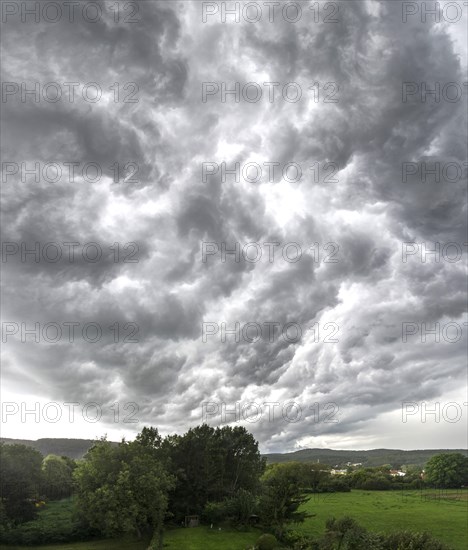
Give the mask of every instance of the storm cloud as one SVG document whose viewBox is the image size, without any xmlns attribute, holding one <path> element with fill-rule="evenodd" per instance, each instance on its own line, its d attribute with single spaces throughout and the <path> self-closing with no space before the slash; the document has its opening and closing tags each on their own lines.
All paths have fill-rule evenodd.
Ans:
<svg viewBox="0 0 468 550">
<path fill-rule="evenodd" d="M 466 6 L 423 17 L 420 3 L 395 1 L 281 2 L 275 9 L 263 2 L 222 2 L 144 0 L 118 3 L 93 2 L 100 10 L 78 8 L 72 17 L 41 11 L 33 16 L 2 6 L 2 335 L 3 341 L 2 400 L 9 403 L 97 403 L 105 413 L 98 423 L 55 424 L 14 413 L 2 419 L 3 437 L 87 437 L 91 434 L 132 437 L 145 425 L 155 425 L 164 433 L 181 432 L 199 423 L 243 423 L 259 439 L 262 451 L 287 451 L 306 447 L 466 447 L 467 317 L 467 127 Z M 459 420 L 421 416 L 420 410 L 455 403 L 463 413 Z M 115 422 L 113 404 L 136 404 L 138 423 Z M 417 411 L 403 422 L 404 403 L 414 403 Z"/>
</svg>

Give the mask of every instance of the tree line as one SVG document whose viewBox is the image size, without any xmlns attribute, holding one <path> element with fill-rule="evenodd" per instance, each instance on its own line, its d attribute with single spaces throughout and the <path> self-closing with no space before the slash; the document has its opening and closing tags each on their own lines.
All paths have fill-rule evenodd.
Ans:
<svg viewBox="0 0 468 550">
<path fill-rule="evenodd" d="M 162 438 L 156 428 L 146 426 L 131 443 L 124 440 L 116 445 L 103 438 L 95 442 L 82 460 L 51 455 L 44 457 L 32 447 L 0 444 L 0 467 L 1 487 L 0 510 L 0 536 L 4 538 L 16 528 L 33 519 L 46 500 L 58 500 L 73 495 L 73 503 L 81 537 L 115 537 L 128 533 L 151 538 L 150 550 L 163 549 L 164 529 L 166 524 L 184 525 L 188 516 L 196 516 L 203 522 L 214 525 L 258 526 L 280 540 L 287 541 L 289 524 L 303 522 L 308 516 L 301 508 L 313 492 L 348 491 L 352 488 L 378 489 L 390 488 L 392 483 L 403 483 L 408 487 L 423 483 L 450 488 L 468 484 L 468 458 L 460 454 L 442 454 L 431 457 L 426 466 L 425 479 L 421 480 L 417 469 L 408 472 L 403 481 L 390 478 L 387 467 L 359 469 L 344 476 L 331 476 L 329 466 L 313 463 L 286 462 L 267 465 L 266 460 L 260 454 L 257 441 L 245 428 L 229 426 L 214 428 L 205 424 L 190 429 L 184 435 L 172 435 Z M 330 524 L 328 539 L 338 538 L 336 529 L 348 532 L 347 537 L 365 537 L 359 527 L 346 524 Z M 292 541 L 293 548 L 307 548 L 310 542 Z"/>
</svg>

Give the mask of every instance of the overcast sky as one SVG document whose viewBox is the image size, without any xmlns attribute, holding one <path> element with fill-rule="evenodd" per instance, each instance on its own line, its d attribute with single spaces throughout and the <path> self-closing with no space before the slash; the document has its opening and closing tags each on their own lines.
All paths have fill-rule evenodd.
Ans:
<svg viewBox="0 0 468 550">
<path fill-rule="evenodd" d="M 145 425 L 155 425 L 163 434 L 183 432 L 205 420 L 212 425 L 245 425 L 258 438 L 262 451 L 284 452 L 307 447 L 347 448 L 467 448 L 467 134 L 467 9 L 463 2 L 440 2 L 437 15 L 422 14 L 422 3 L 382 1 L 239 3 L 238 20 L 225 12 L 234 2 L 143 1 L 133 2 L 80 2 L 74 12 L 45 1 L 35 16 L 23 11 L 35 3 L 2 3 L 2 418 L 2 437 L 133 437 Z"/>
</svg>

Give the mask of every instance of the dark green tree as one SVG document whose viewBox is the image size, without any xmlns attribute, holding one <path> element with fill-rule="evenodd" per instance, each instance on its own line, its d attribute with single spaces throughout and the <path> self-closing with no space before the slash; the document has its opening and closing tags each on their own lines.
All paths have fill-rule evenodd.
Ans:
<svg viewBox="0 0 468 550">
<path fill-rule="evenodd" d="M 106 536 L 114 536 L 126 533 L 134 533 L 141 537 L 143 532 L 150 530 L 154 533 L 152 547 L 162 548 L 163 523 L 167 508 L 167 494 L 173 485 L 173 480 L 156 456 L 157 445 L 153 445 L 157 438 L 146 437 L 150 432 L 142 433 L 135 441 L 130 443 L 123 441 L 117 446 L 112 445 L 104 439 L 96 443 L 90 450 L 75 471 L 74 475 L 77 485 L 78 508 L 82 517 L 88 525 Z"/>
<path fill-rule="evenodd" d="M 316 491 L 320 485 L 324 485 L 328 480 L 329 482 L 331 476 L 329 467 L 325 465 L 317 463 L 303 463 L 302 466 L 304 481 L 304 487 L 313 491 Z"/>
<path fill-rule="evenodd" d="M 427 482 L 441 488 L 457 488 L 462 486 L 468 484 L 468 458 L 460 453 L 444 453 L 433 456 L 427 463 L 425 470 Z"/>
<path fill-rule="evenodd" d="M 369 532 L 350 517 L 344 517 L 337 520 L 333 518 L 328 519 L 326 523 L 326 531 L 323 538 L 324 542 L 322 548 L 326 549 L 357 550 L 383 550 L 382 544 L 380 536 Z"/>
<path fill-rule="evenodd" d="M 257 441 L 242 427 L 233 427 L 213 428 L 205 424 L 191 429 L 182 436 L 170 436 L 165 439 L 162 445 L 163 454 L 170 465 L 170 470 L 177 478 L 176 488 L 170 493 L 170 508 L 179 522 L 186 515 L 201 514 L 207 502 L 221 502 L 232 497 L 241 489 L 254 493 L 259 488 L 259 479 L 265 468 L 265 463 L 260 454 Z"/>
<path fill-rule="evenodd" d="M 299 512 L 299 507 L 309 499 L 304 494 L 304 470 L 302 464 L 293 462 L 274 464 L 269 466 L 262 478 L 262 493 L 259 506 L 261 520 L 264 525 L 273 528 L 279 538 L 283 537 L 285 529 L 286 523 L 299 523 L 304 521 L 309 515 L 305 512 Z"/>
<path fill-rule="evenodd" d="M 73 480 L 73 474 L 74 466 L 70 461 L 73 459 L 68 459 L 54 455 L 49 455 L 42 461 L 43 480 L 41 494 L 52 500 L 56 500 L 70 496 L 72 492 Z"/>
<path fill-rule="evenodd" d="M 8 519 L 16 524 L 32 519 L 35 514 L 35 505 L 34 500 L 39 496 L 39 492 L 42 482 L 42 472 L 41 468 L 43 457 L 41 453 L 31 447 L 19 444 L 9 445 L 0 443 L 0 498 L 3 503 L 4 510 L 2 515 L 4 520 Z"/>
</svg>

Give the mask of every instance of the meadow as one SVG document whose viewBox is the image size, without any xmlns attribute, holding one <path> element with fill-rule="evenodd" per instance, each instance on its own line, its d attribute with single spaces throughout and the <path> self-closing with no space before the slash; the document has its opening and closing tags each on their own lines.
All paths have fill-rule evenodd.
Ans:
<svg viewBox="0 0 468 550">
<path fill-rule="evenodd" d="M 188 529 L 183 528 L 177 529 L 170 529 L 165 533 L 164 548 L 170 550 L 220 550 L 243 550 L 254 545 L 262 531 L 254 530 L 245 532 L 211 529 L 204 526 L 194 528 Z M 72 543 L 66 544 L 62 543 L 51 545 L 35 546 L 43 550 L 146 550 L 149 543 L 148 539 L 139 540 L 129 537 L 117 540 L 103 540 Z M 0 545 L 1 550 L 26 550 L 34 547 L 28 546 L 10 546 Z"/>
<path fill-rule="evenodd" d="M 335 493 L 313 494 L 303 508 L 312 515 L 302 524 L 292 527 L 297 531 L 317 537 L 323 534 L 326 520 L 330 517 L 351 516 L 369 530 L 386 533 L 399 530 L 426 531 L 456 550 L 466 550 L 466 542 L 468 538 L 468 489 L 437 492 L 432 490 L 418 491 L 370 491 L 354 490 L 348 493 Z M 189 529 L 183 528 L 167 529 L 165 536 L 165 549 L 174 550 L 242 550 L 254 544 L 261 532 L 257 530 L 243 531 L 210 529 L 204 526 Z M 35 547 L 44 550 L 146 550 L 149 540 L 137 541 L 131 538 L 122 538 L 117 540 L 104 540 L 73 543 L 63 543 Z M 50 523 L 54 523 L 57 529 L 57 519 L 65 527 L 66 517 L 70 510 L 69 503 L 56 503 L 41 512 L 37 521 L 41 521 L 44 529 Z M 11 550 L 26 550 L 32 546 L 8 546 L 0 545 L 0 549 Z"/>
<path fill-rule="evenodd" d="M 353 490 L 347 493 L 334 493 L 314 494 L 302 508 L 314 515 L 301 525 L 296 526 L 296 530 L 312 536 L 319 536 L 324 532 L 325 522 L 330 516 L 341 517 L 345 515 L 352 517 L 370 531 L 389 533 L 396 530 L 428 531 L 436 538 L 457 550 L 466 550 L 468 537 L 468 490 L 450 490 L 438 491 L 427 489 L 423 491 L 373 491 Z"/>
</svg>

